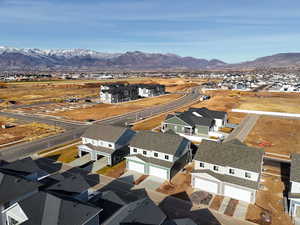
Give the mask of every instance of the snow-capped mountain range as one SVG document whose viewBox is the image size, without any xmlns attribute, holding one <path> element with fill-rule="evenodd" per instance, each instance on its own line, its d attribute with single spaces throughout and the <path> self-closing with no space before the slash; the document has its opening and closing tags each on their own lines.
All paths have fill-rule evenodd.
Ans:
<svg viewBox="0 0 300 225">
<path fill-rule="evenodd" d="M 104 53 L 86 49 L 54 49 L 44 50 L 36 48 L 31 49 L 29 48 L 16 48 L 12 47 L 0 46 L 0 54 L 7 53 L 18 53 L 23 54 L 29 56 L 37 57 L 44 56 L 56 56 L 70 58 L 75 57 L 79 57 L 90 56 L 96 58 L 113 58 L 118 56 L 122 54 L 120 53 Z"/>
<path fill-rule="evenodd" d="M 219 60 L 213 60 L 199 59 L 191 57 L 183 57 L 173 54 L 146 53 L 138 51 L 122 53 L 106 53 L 85 49 L 71 49 L 51 50 L 31 49 L 7 47 L 0 47 L 0 69 L 5 70 L 33 70 L 70 69 L 74 70 L 79 69 L 89 70 L 106 69 L 175 69 L 179 68 L 182 69 L 203 69 L 212 68 L 225 65 L 225 63 Z"/>
<path fill-rule="evenodd" d="M 277 68 L 279 67 L 300 68 L 300 53 L 283 53 L 259 58 L 252 61 L 249 61 L 236 64 L 228 64 L 220 60 L 216 59 L 209 60 L 191 57 L 182 57 L 174 54 L 146 53 L 137 51 L 122 53 L 106 53 L 85 49 L 70 49 L 48 50 L 43 50 L 35 48 L 31 49 L 7 47 L 0 47 L 0 70 L 98 70 L 117 69 L 140 70 L 176 69 L 221 69 L 228 68 L 232 69 L 251 68 Z"/>
</svg>

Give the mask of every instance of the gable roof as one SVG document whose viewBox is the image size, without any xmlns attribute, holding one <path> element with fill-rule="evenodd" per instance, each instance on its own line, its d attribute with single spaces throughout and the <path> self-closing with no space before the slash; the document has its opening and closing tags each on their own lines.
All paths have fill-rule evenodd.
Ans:
<svg viewBox="0 0 300 225">
<path fill-rule="evenodd" d="M 147 150 L 151 150 L 165 153 L 175 155 L 175 154 L 180 146 L 186 139 L 180 136 L 175 134 L 171 134 L 161 133 L 149 131 L 140 131 L 136 133 L 136 134 L 130 142 L 129 146 Z"/>
<path fill-rule="evenodd" d="M 117 142 L 117 140 L 121 137 L 124 132 L 128 130 L 128 128 L 116 126 L 109 125 L 93 124 L 86 130 L 82 136 L 82 137 L 111 142 Z"/>
<path fill-rule="evenodd" d="M 0 172 L 0 197 L 1 195 L 0 201 L 0 205 L 8 202 L 17 200 L 17 199 L 21 198 L 25 195 L 34 191 L 37 191 L 41 184 L 34 182 L 29 181 L 18 177 L 5 174 Z"/>
<path fill-rule="evenodd" d="M 151 199 L 147 198 L 143 198 L 143 199 L 138 200 L 128 204 L 124 206 L 104 224 L 111 225 L 133 224 L 137 224 L 142 225 L 142 224 L 149 225 L 160 225 L 166 219 L 166 215 L 163 212 Z"/>
<path fill-rule="evenodd" d="M 28 220 L 21 224 L 28 225 L 50 224 L 71 225 L 82 225 L 94 217 L 101 212 L 101 209 L 75 201 L 63 199 L 45 192 L 39 192 L 35 194 L 19 202 L 18 202 L 20 206 L 28 218 Z"/>
<path fill-rule="evenodd" d="M 290 180 L 296 182 L 300 182 L 300 154 L 294 153 L 291 158 L 292 160 L 291 159 L 290 175 Z"/>
<path fill-rule="evenodd" d="M 0 171 L 8 172 L 23 175 L 28 175 L 34 173 L 42 174 L 49 173 L 57 172 L 60 168 L 61 167 L 53 165 L 53 163 L 46 159 L 40 158 L 41 159 L 34 160 L 30 157 L 28 157 L 23 159 L 17 160 L 13 162 L 4 164 L 0 166 Z M 51 166 L 48 165 L 51 164 Z"/>
<path fill-rule="evenodd" d="M 167 120 L 171 119 L 172 118 L 176 117 L 183 121 L 187 124 L 191 126 L 197 126 L 195 125 L 206 126 L 210 127 L 214 124 L 214 120 L 212 118 L 206 117 L 201 117 L 194 115 L 192 111 L 184 111 L 186 112 L 177 113 L 174 115 L 168 115 L 166 119 Z"/>
<path fill-rule="evenodd" d="M 204 107 L 200 108 L 189 108 L 188 112 L 189 111 L 192 112 L 196 112 L 204 117 L 215 119 L 223 119 L 227 113 L 223 111 L 210 110 Z"/>
<path fill-rule="evenodd" d="M 234 141 L 223 143 L 216 143 L 218 142 L 204 140 L 201 144 L 199 144 L 198 150 L 195 156 L 195 159 L 201 161 L 218 165 L 231 167 L 246 170 L 260 173 L 262 165 L 261 164 L 263 158 L 264 150 L 250 147 L 240 142 Z"/>
<path fill-rule="evenodd" d="M 75 193 L 79 194 L 83 192 L 96 185 L 99 182 L 91 177 L 92 175 L 89 176 L 89 175 L 78 174 L 74 175 L 73 173 L 73 175 L 64 179 L 57 183 L 46 188 L 47 191 L 62 192 Z"/>
</svg>

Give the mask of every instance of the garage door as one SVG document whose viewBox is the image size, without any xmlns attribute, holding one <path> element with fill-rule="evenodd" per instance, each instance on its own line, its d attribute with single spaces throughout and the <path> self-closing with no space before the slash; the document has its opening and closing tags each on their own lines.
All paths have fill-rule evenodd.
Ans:
<svg viewBox="0 0 300 225">
<path fill-rule="evenodd" d="M 235 199 L 240 200 L 247 202 L 251 202 L 251 193 L 253 192 L 236 187 L 234 187 L 227 185 L 225 185 L 224 188 L 224 195 Z"/>
<path fill-rule="evenodd" d="M 145 174 L 144 173 L 144 165 L 140 163 L 137 163 L 132 161 L 128 161 L 128 169 L 134 171 L 141 173 Z"/>
<path fill-rule="evenodd" d="M 150 166 L 149 169 L 149 175 L 155 176 L 163 179 L 166 180 L 168 179 L 168 171 L 165 169 L 160 168 L 152 166 Z"/>
<path fill-rule="evenodd" d="M 199 178 L 195 178 L 194 183 L 195 188 L 209 192 L 213 193 L 218 194 L 218 183 L 211 181 L 206 180 Z"/>
</svg>

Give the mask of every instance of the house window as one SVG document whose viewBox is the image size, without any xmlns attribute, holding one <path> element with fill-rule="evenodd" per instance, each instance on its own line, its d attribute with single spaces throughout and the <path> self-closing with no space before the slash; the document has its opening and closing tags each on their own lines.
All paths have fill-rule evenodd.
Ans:
<svg viewBox="0 0 300 225">
<path fill-rule="evenodd" d="M 218 171 L 219 170 L 218 166 L 214 165 L 213 168 L 214 171 Z"/>
<path fill-rule="evenodd" d="M 168 160 L 169 158 L 169 156 L 167 155 L 165 155 L 165 159 Z"/>
<path fill-rule="evenodd" d="M 199 168 L 204 168 L 204 163 L 202 162 L 200 162 L 199 166 L 201 167 Z"/>
<path fill-rule="evenodd" d="M 143 151 L 143 155 L 147 155 L 147 151 Z"/>
<path fill-rule="evenodd" d="M 134 153 L 137 153 L 137 149 L 135 147 L 133 150 Z"/>
<path fill-rule="evenodd" d="M 247 178 L 251 178 L 251 173 L 247 172 L 245 172 L 245 177 Z"/>
<path fill-rule="evenodd" d="M 235 174 L 234 169 L 230 168 L 232 169 L 229 169 L 229 173 L 231 174 Z"/>
<path fill-rule="evenodd" d="M 158 157 L 158 153 L 154 153 L 154 156 L 157 157 Z"/>
</svg>

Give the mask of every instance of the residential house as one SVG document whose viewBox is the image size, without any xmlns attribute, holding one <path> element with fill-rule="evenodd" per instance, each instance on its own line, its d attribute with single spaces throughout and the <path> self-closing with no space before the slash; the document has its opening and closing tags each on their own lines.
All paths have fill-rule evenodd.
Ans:
<svg viewBox="0 0 300 225">
<path fill-rule="evenodd" d="M 290 177 L 290 188 L 288 197 L 290 202 L 289 211 L 290 216 L 292 216 L 295 222 L 298 222 L 295 224 L 300 224 L 300 154 L 294 153 L 291 158 Z"/>
<path fill-rule="evenodd" d="M 155 176 L 165 180 L 169 180 L 191 160 L 191 154 L 190 141 L 178 135 L 174 134 L 165 134 L 156 132 L 146 131 L 140 131 L 134 136 L 129 145 L 130 149 L 130 155 L 126 157 L 126 168 L 140 173 Z"/>
<path fill-rule="evenodd" d="M 114 103 L 118 103 L 138 99 L 139 95 L 138 94 L 138 86 L 134 85 L 125 85 L 127 86 L 122 86 L 105 90 L 101 90 L 100 97 L 100 101 L 104 103 L 110 103 L 108 104 Z"/>
<path fill-rule="evenodd" d="M 263 159 L 263 150 L 250 147 L 247 146 L 236 139 L 223 143 L 218 143 L 211 141 L 204 141 L 200 144 L 194 159 L 194 169 L 192 173 L 192 185 L 194 188 L 240 200 L 251 203 L 255 203 L 256 193 L 259 187 L 259 183 L 262 169 Z"/>
<path fill-rule="evenodd" d="M 38 192 L 41 184 L 34 182 L 18 177 L 10 175 L 0 172 L 0 225 L 6 225 L 19 224 L 26 221 L 27 217 L 22 214 L 24 213 L 19 212 L 17 203 L 26 197 Z M 16 211 L 16 214 L 11 212 Z M 17 221 L 14 223 L 12 222 Z"/>
<path fill-rule="evenodd" d="M 111 84 L 106 84 L 101 86 L 100 93 L 100 101 L 104 103 L 116 103 L 134 100 L 139 98 L 142 97 L 151 97 L 160 95 L 165 93 L 165 87 L 164 85 L 154 84 L 128 84 L 118 83 L 115 83 Z"/>
<path fill-rule="evenodd" d="M 51 175 L 51 173 L 57 172 L 60 168 L 60 166 L 53 165 L 52 167 L 49 167 L 45 161 L 48 159 L 41 159 L 33 160 L 32 158 L 28 157 L 26 158 L 15 161 L 11 163 L 2 163 L 4 164 L 0 166 L 0 171 L 5 173 L 8 174 L 17 176 L 22 177 L 28 180 L 35 181 L 39 181 Z"/>
<path fill-rule="evenodd" d="M 91 160 L 98 160 L 103 157 L 107 157 L 107 165 L 111 166 L 117 163 L 123 159 L 129 153 L 128 144 L 132 137 L 134 136 L 135 132 L 128 128 L 109 125 L 104 125 L 94 124 L 90 126 L 82 136 L 82 145 L 78 145 L 78 154 L 80 158 L 86 154 L 90 154 Z"/>
<path fill-rule="evenodd" d="M 99 214 L 101 211 L 101 209 L 95 207 L 81 202 L 75 201 L 68 199 L 63 199 L 45 192 L 40 191 L 25 198 L 13 204 L 6 208 L 3 212 L 7 225 L 15 225 L 19 224 L 26 225 L 39 225 L 43 224 L 64 225 L 99 225 Z"/>
<path fill-rule="evenodd" d="M 158 96 L 164 94 L 165 94 L 165 87 L 164 85 L 154 84 L 141 84 L 139 85 L 138 86 L 138 93 L 140 97 L 149 97 Z"/>
<path fill-rule="evenodd" d="M 185 137 L 192 136 L 199 136 L 206 137 L 218 135 L 216 132 L 227 124 L 227 113 L 222 111 L 218 111 L 210 110 L 206 108 L 190 108 L 188 111 L 180 112 L 173 114 L 169 114 L 166 118 L 161 127 L 162 132 L 166 132 L 170 130 L 180 135 L 187 136 Z"/>
<path fill-rule="evenodd" d="M 162 225 L 163 223 L 166 219 L 167 218 L 163 211 L 150 199 L 146 197 L 128 204 L 119 209 L 115 214 L 102 224 L 105 225 L 126 225 L 130 224 L 151 225 Z"/>
</svg>

